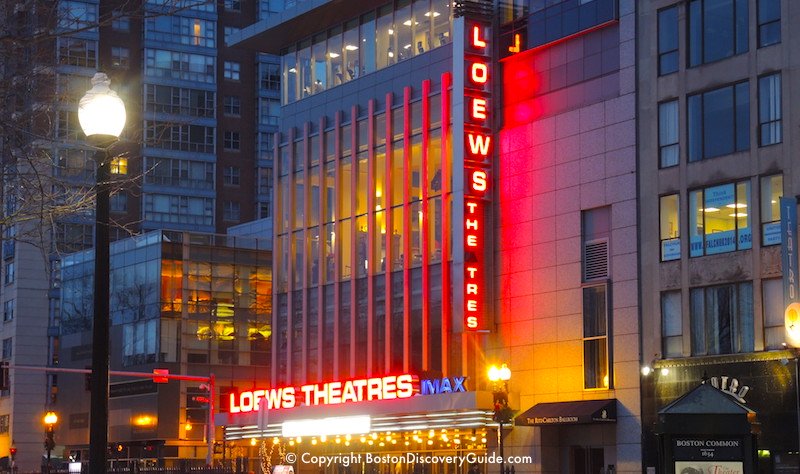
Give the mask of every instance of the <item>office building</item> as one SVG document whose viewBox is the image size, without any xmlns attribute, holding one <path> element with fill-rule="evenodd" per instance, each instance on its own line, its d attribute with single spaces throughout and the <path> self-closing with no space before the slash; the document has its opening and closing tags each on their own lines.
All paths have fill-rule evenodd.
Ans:
<svg viewBox="0 0 800 474">
<path fill-rule="evenodd" d="M 654 424 L 665 405 L 704 382 L 724 392 L 752 411 L 761 427 L 757 439 L 758 472 L 798 472 L 798 362 L 792 322 L 785 322 L 784 310 L 794 300 L 791 277 L 796 260 L 796 197 L 800 192 L 794 148 L 796 143 L 792 89 L 797 61 L 795 53 L 800 38 L 792 30 L 800 13 L 797 2 L 776 0 L 730 1 L 695 0 L 682 2 L 663 1 L 641 2 L 638 13 L 639 155 L 638 159 L 641 226 L 642 357 L 644 366 L 642 405 L 643 426 L 646 432 L 643 470 L 656 466 L 659 458 Z M 741 448 L 701 463 L 705 467 L 716 465 L 741 469 Z"/>
<path fill-rule="evenodd" d="M 399 1 L 387 2 L 306 1 L 241 31 L 237 45 L 282 56 L 282 117 L 276 146 L 274 244 L 275 269 L 272 372 L 255 387 L 239 387 L 222 401 L 228 441 L 255 438 L 300 451 L 448 454 L 464 448 L 480 453 L 498 451 L 493 405 L 506 387 L 488 383 L 488 366 L 505 363 L 511 368 L 508 401 L 520 414 L 513 429 L 506 428 L 505 454 L 531 457 L 514 464 L 516 472 L 641 472 L 637 287 L 634 1 L 491 2 Z M 304 430 L 299 420 L 353 415 L 352 432 Z M 265 419 L 258 416 L 262 407 L 270 408 Z"/>
<path fill-rule="evenodd" d="M 278 107 L 277 57 L 230 49 L 224 39 L 269 12 L 270 2 L 242 1 L 206 2 L 162 0 L 121 1 L 63 0 L 58 2 L 18 3 L 3 11 L 3 28 L 22 39 L 2 70 L 9 83 L 22 87 L 4 96 L 25 114 L 13 130 L 35 130 L 36 136 L 23 134 L 24 150 L 35 149 L 46 195 L 53 200 L 81 196 L 73 212 L 60 212 L 24 222 L 9 221 L 5 228 L 2 298 L 5 320 L 0 336 L 6 347 L 1 359 L 19 365 L 59 365 L 60 298 L 59 261 L 62 255 L 90 247 L 94 242 L 91 188 L 94 181 L 93 151 L 85 145 L 77 118 L 77 102 L 90 87 L 89 80 L 98 69 L 106 72 L 127 107 L 126 156 L 113 162 L 112 170 L 123 184 L 111 197 L 112 241 L 155 229 L 224 233 L 227 227 L 258 218 L 271 218 L 272 131 L 276 130 Z M 23 470 L 37 470 L 41 463 L 42 415 L 67 387 L 58 387 L 58 378 L 38 372 L 12 371 L 12 388 L 0 396 L 0 462 L 9 461 L 10 447 L 16 447 L 16 466 Z M 35 186 L 35 181 L 4 183 L 5 206 L 25 199 L 13 199 L 22 185 Z M 6 146 L 4 164 L 20 158 Z M 60 455 L 60 430 L 64 425 L 56 426 L 56 455 Z M 41 38 L 42 30 L 55 34 Z"/>
<path fill-rule="evenodd" d="M 217 388 L 223 391 L 231 385 L 255 380 L 270 368 L 271 304 L 272 283 L 271 252 L 265 249 L 268 240 L 228 235 L 152 231 L 141 235 L 114 242 L 111 246 L 111 313 L 110 362 L 112 371 L 152 373 L 154 368 L 165 369 L 171 374 L 207 377 L 214 375 Z M 152 377 L 111 375 L 109 407 L 109 458 L 115 466 L 197 467 L 206 465 L 209 391 L 207 382 L 175 381 L 159 384 Z M 62 293 L 60 321 L 60 366 L 81 369 L 91 365 L 92 278 L 94 255 L 92 249 L 65 256 L 62 261 Z M 60 391 L 58 401 L 51 406 L 63 418 L 57 435 L 68 456 L 83 461 L 87 459 L 90 409 L 89 388 L 83 374 L 59 374 L 59 386 L 70 388 Z"/>
</svg>

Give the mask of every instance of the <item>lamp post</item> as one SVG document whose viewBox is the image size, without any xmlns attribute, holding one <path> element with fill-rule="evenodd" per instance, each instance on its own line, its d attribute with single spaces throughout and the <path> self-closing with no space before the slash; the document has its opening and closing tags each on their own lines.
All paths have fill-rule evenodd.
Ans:
<svg viewBox="0 0 800 474">
<path fill-rule="evenodd" d="M 503 425 L 510 421 L 511 410 L 508 404 L 508 382 L 511 377 L 511 372 L 505 363 L 498 367 L 494 365 L 489 368 L 488 373 L 488 377 L 493 386 L 492 388 L 494 405 L 494 420 L 499 423 L 498 432 L 498 440 L 499 452 L 501 460 L 501 474 L 505 474 L 504 441 Z"/>
<path fill-rule="evenodd" d="M 116 142 L 125 124 L 125 105 L 116 93 L 109 88 L 110 82 L 106 74 L 97 72 L 92 79 L 92 87 L 80 101 L 78 113 L 80 124 L 89 142 L 98 148 L 94 155 L 96 170 L 95 251 L 92 348 L 89 474 L 106 474 L 108 430 L 109 334 L 110 319 L 109 310 L 109 285 L 110 273 L 109 242 L 109 201 L 110 155 L 107 149 Z"/>
<path fill-rule="evenodd" d="M 43 419 L 45 426 L 45 431 L 46 435 L 45 442 L 45 447 L 47 454 L 47 459 L 46 470 L 47 474 L 50 474 L 51 458 L 51 453 L 55 446 L 54 437 L 54 427 L 58 420 L 58 417 L 56 413 L 52 411 L 48 411 L 45 415 Z"/>
</svg>

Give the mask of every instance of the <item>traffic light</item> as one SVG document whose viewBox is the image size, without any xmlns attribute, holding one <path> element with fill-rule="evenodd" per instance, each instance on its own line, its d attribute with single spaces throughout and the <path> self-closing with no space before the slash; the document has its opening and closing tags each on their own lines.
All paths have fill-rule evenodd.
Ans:
<svg viewBox="0 0 800 474">
<path fill-rule="evenodd" d="M 0 365 L 0 390 L 10 390 L 10 371 L 8 362 L 2 362 Z"/>
<path fill-rule="evenodd" d="M 14 459 L 15 456 L 17 452 L 17 448 L 15 446 L 11 446 L 9 450 L 11 458 Z"/>
</svg>

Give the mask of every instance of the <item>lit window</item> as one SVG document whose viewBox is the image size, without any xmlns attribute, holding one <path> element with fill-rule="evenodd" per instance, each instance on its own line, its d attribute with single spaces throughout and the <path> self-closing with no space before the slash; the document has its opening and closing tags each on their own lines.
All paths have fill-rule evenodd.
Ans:
<svg viewBox="0 0 800 474">
<path fill-rule="evenodd" d="M 762 241 L 762 246 L 776 245 L 781 243 L 780 206 L 780 199 L 783 195 L 783 183 L 782 174 L 762 177 L 760 181 L 761 195 L 761 219 Z"/>
<path fill-rule="evenodd" d="M 732 183 L 715 186 L 689 192 L 689 211 L 690 257 L 696 257 L 752 248 L 750 184 L 747 180 L 736 183 Z"/>
<path fill-rule="evenodd" d="M 126 175 L 128 174 L 128 162 L 127 158 L 119 157 L 112 159 L 110 165 L 110 170 L 111 174 Z"/>
<path fill-rule="evenodd" d="M 583 288 L 583 346 L 584 368 L 584 389 L 610 389 L 609 360 L 607 331 L 608 311 L 607 304 L 606 285 Z"/>
<path fill-rule="evenodd" d="M 678 193 L 660 197 L 660 229 L 661 251 L 661 260 L 666 261 L 680 259 L 681 254 L 680 243 L 679 214 L 679 198 Z"/>
<path fill-rule="evenodd" d="M 752 352 L 754 347 L 753 298 L 751 281 L 741 283 L 691 289 L 690 315 L 691 325 L 692 356 Z"/>
</svg>

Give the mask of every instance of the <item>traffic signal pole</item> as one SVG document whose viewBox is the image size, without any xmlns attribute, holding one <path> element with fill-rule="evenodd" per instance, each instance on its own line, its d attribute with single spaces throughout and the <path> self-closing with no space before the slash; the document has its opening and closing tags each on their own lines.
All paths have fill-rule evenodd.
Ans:
<svg viewBox="0 0 800 474">
<path fill-rule="evenodd" d="M 207 384 L 209 392 L 207 435 L 208 452 L 206 457 L 207 465 L 211 466 L 213 454 L 213 448 L 215 433 L 214 410 L 215 376 L 212 372 L 208 377 L 177 374 L 162 373 L 160 368 L 151 373 L 147 372 L 124 371 L 108 370 L 109 376 L 137 377 L 138 378 L 152 378 L 155 383 L 165 383 L 170 380 L 197 382 Z M 46 367 L 10 364 L 5 363 L 1 367 L 0 380 L 8 380 L 7 375 L 8 370 L 36 371 L 54 373 L 92 374 L 92 369 L 79 369 L 55 367 Z"/>
</svg>

